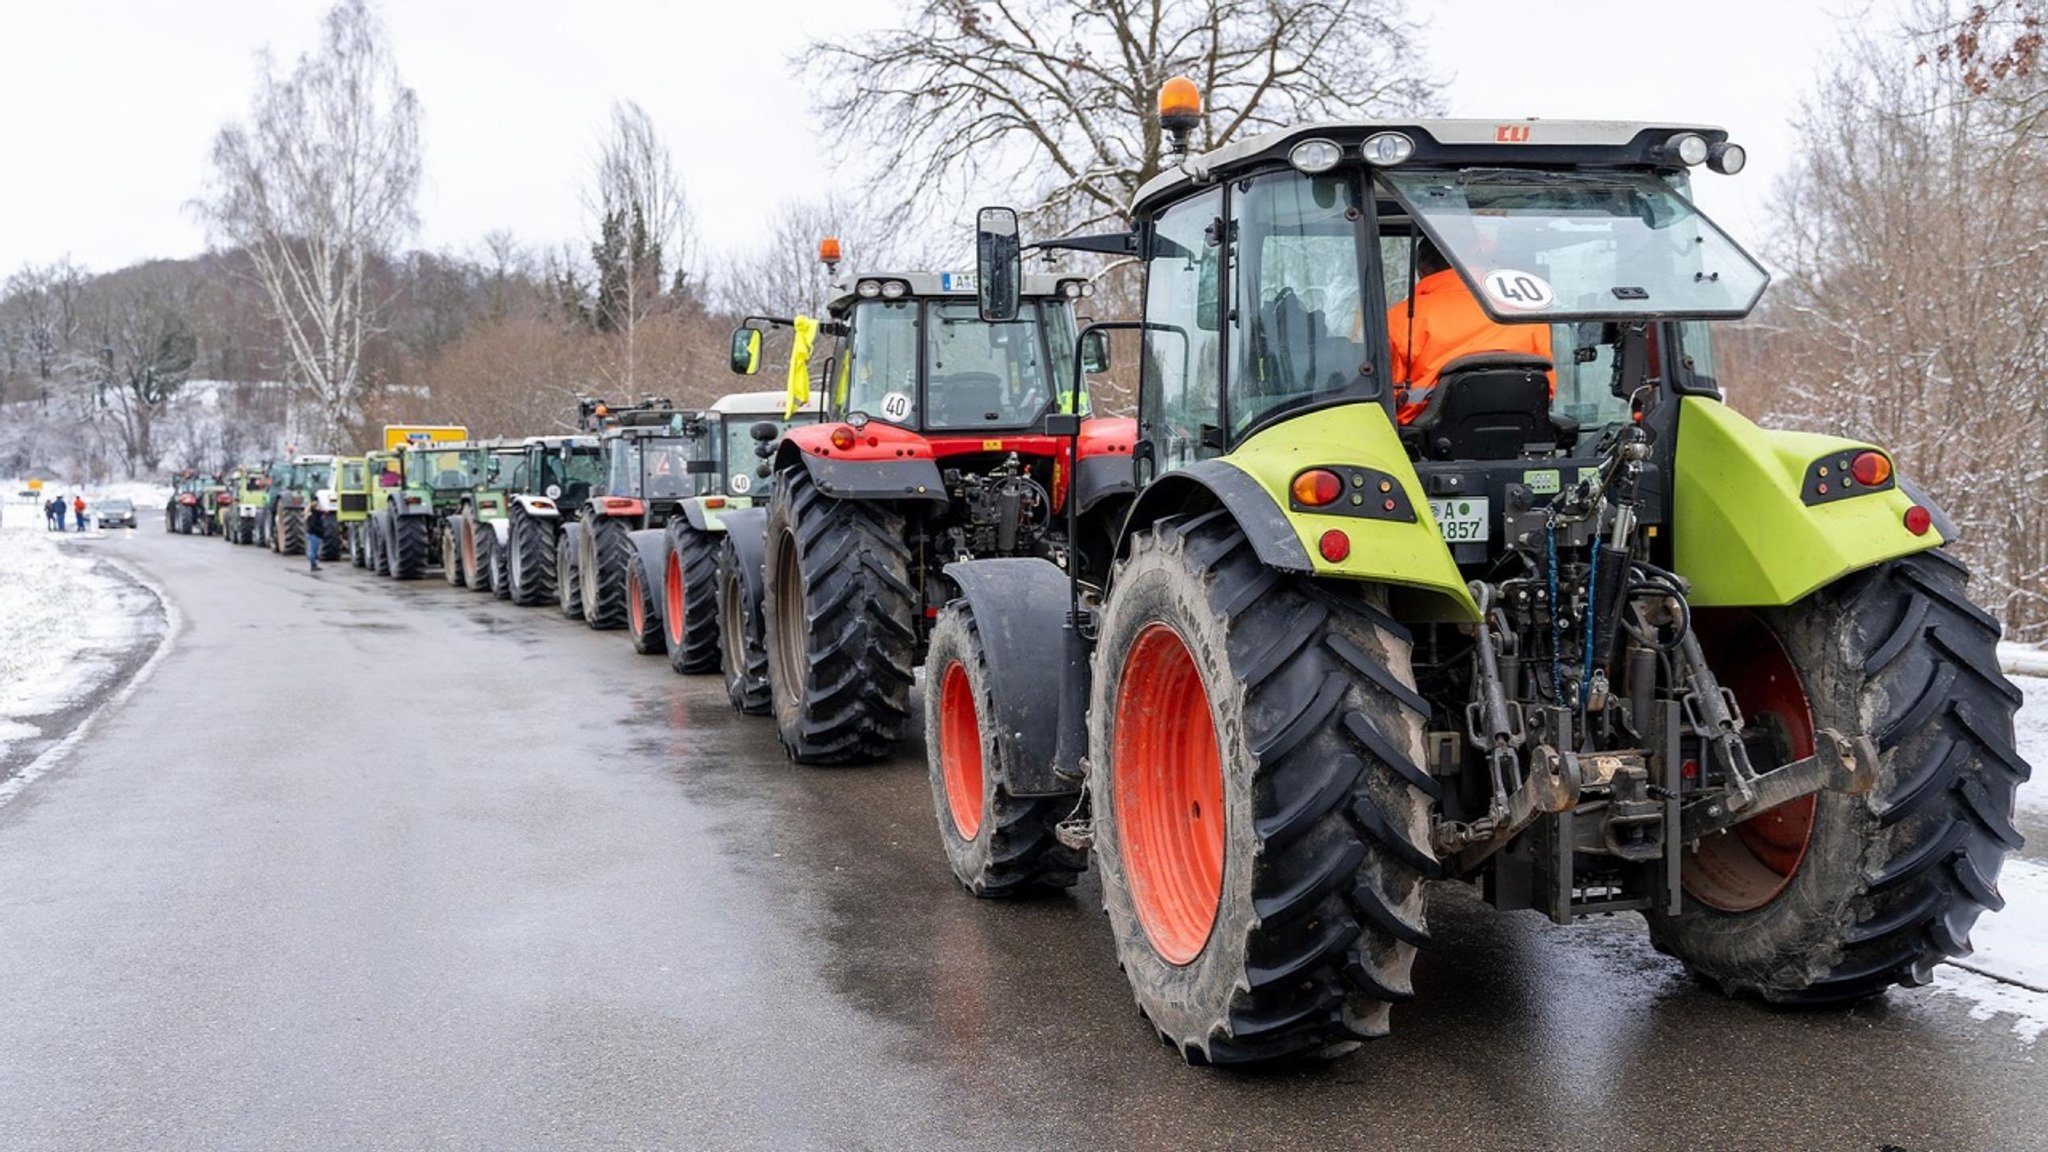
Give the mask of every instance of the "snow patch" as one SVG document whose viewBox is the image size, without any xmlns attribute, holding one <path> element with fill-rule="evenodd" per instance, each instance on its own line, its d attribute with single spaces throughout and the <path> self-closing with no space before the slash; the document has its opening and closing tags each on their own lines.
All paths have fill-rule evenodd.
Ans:
<svg viewBox="0 0 2048 1152">
<path fill-rule="evenodd" d="M 58 545 L 59 536 L 46 531 L 39 516 L 10 515 L 0 527 L 0 756 L 20 741 L 44 734 L 26 720 L 57 712 L 78 701 L 114 671 L 115 654 L 151 623 L 114 578 L 94 570 L 91 560 Z"/>
<path fill-rule="evenodd" d="M 1997 647 L 1997 655 L 2002 669 L 2009 674 L 2022 674 L 2032 676 L 2048 676 L 2048 651 L 2036 646 L 2013 643 L 2000 643 Z"/>
<path fill-rule="evenodd" d="M 1969 1014 L 1974 1019 L 1987 1022 L 2004 1015 L 2011 1018 L 2011 1032 L 2025 1045 L 2030 1047 L 2048 1027 L 2048 996 L 2034 991 L 1953 966 L 1936 968 L 1932 985 L 1935 990 L 1970 1002 Z"/>
<path fill-rule="evenodd" d="M 1996 883 L 2007 904 L 2002 910 L 1981 915 L 1970 933 L 1975 952 L 1961 963 L 1981 974 L 2022 984 L 2048 992 L 2048 866 L 2038 861 L 2015 857 L 2005 860 Z"/>
<path fill-rule="evenodd" d="M 2025 699 L 2015 719 L 2015 733 L 2020 757 L 2035 768 L 2032 778 L 2019 786 L 2017 800 L 2020 811 L 2048 818 L 2048 776 L 2044 776 L 2044 770 L 2048 770 L 2048 678 L 2016 674 L 2011 680 L 2023 691 Z"/>
</svg>

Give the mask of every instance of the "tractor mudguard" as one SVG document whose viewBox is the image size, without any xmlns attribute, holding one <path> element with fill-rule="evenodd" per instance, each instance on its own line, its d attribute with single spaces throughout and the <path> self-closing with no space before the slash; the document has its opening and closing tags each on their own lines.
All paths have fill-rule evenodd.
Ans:
<svg viewBox="0 0 2048 1152">
<path fill-rule="evenodd" d="M 1107 497 L 1132 494 L 1137 490 L 1133 460 L 1127 455 L 1104 455 L 1082 458 L 1076 468 L 1076 489 L 1080 510 L 1085 512 Z"/>
<path fill-rule="evenodd" d="M 735 549 L 739 564 L 741 579 L 745 582 L 748 595 L 747 602 L 758 604 L 762 593 L 763 569 L 765 561 L 766 508 L 750 507 L 727 512 L 722 518 L 725 533 Z"/>
<path fill-rule="evenodd" d="M 560 521 L 561 539 L 566 542 L 567 556 L 572 571 L 580 571 L 580 544 L 584 529 L 580 520 L 571 519 Z"/>
<path fill-rule="evenodd" d="M 681 514 L 691 528 L 700 531 L 712 530 L 701 498 L 685 501 L 681 507 Z"/>
<path fill-rule="evenodd" d="M 1953 526 L 1943 514 L 1924 536 L 1905 527 L 1905 513 L 1916 504 L 1916 490 L 1894 479 L 1864 491 L 1842 472 L 1844 463 L 1872 446 L 1833 436 L 1762 429 L 1722 403 L 1702 396 L 1681 399 L 1674 467 L 1672 542 L 1674 569 L 1691 583 L 1690 603 L 1700 607 L 1789 605 L 1847 574 L 1944 544 Z"/>
<path fill-rule="evenodd" d="M 1383 583 L 1391 587 L 1395 616 L 1404 621 L 1475 622 L 1479 611 L 1431 514 L 1421 484 L 1385 408 L 1369 400 L 1313 410 L 1272 425 L 1239 445 L 1234 452 L 1168 473 L 1142 490 L 1119 535 L 1119 554 L 1131 536 L 1162 517 L 1193 508 L 1224 507 L 1245 531 L 1262 563 L 1276 569 L 1330 578 Z M 1351 491 L 1327 512 L 1289 508 L 1292 479 L 1304 469 L 1331 466 L 1363 480 L 1368 473 L 1389 486 L 1383 491 L 1375 484 Z M 1333 561 L 1321 547 L 1324 536 L 1339 532 L 1345 550 Z"/>
<path fill-rule="evenodd" d="M 489 526 L 495 537 L 495 543 L 502 547 L 509 547 L 511 524 L 509 519 L 503 517 L 482 522 Z"/>
<path fill-rule="evenodd" d="M 952 563 L 944 568 L 970 606 L 983 652 L 991 702 L 998 713 L 983 725 L 993 733 L 997 776 L 1013 796 L 1071 795 L 1079 791 L 1078 780 L 1061 778 L 1057 770 L 1061 693 L 1065 659 L 1065 625 L 1070 593 L 1067 575 L 1051 562 L 1038 558 L 997 558 Z M 937 671 L 928 671 L 927 691 L 937 691 Z M 1086 660 L 1073 674 L 1088 675 Z"/>
<path fill-rule="evenodd" d="M 649 598 L 654 602 L 656 617 L 664 619 L 666 597 L 661 594 L 666 565 L 667 533 L 665 529 L 642 529 L 629 532 L 629 539 L 633 545 L 643 587 L 649 590 Z"/>
<path fill-rule="evenodd" d="M 839 499 L 883 499 L 928 500 L 944 504 L 949 499 L 929 442 L 922 435 L 879 421 L 872 421 L 854 433 L 852 447 L 836 448 L 830 439 L 832 432 L 852 429 L 842 424 L 804 426 L 790 429 L 776 449 L 777 472 L 801 460 L 820 493 Z"/>
<path fill-rule="evenodd" d="M 558 520 L 561 515 L 560 509 L 553 499 L 542 495 L 524 494 L 516 494 L 511 498 L 530 515 Z"/>
</svg>

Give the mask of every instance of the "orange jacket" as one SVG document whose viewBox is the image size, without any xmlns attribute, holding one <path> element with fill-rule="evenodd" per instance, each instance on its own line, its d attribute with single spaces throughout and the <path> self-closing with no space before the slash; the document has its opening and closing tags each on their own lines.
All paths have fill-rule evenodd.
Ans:
<svg viewBox="0 0 2048 1152">
<path fill-rule="evenodd" d="M 1407 302 L 1394 305 L 1387 313 L 1399 422 L 1406 425 L 1422 411 L 1442 367 L 1462 356 L 1491 352 L 1523 352 L 1550 358 L 1552 350 L 1550 326 L 1540 323 L 1502 325 L 1488 317 L 1455 271 L 1446 269 L 1423 278 L 1415 285 L 1412 346 Z M 1551 377 L 1554 396 L 1555 375 Z"/>
</svg>

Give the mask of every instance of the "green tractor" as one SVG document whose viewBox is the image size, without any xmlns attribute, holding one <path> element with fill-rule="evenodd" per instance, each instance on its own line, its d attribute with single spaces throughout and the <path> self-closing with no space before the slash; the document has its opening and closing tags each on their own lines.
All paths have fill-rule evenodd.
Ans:
<svg viewBox="0 0 2048 1152">
<path fill-rule="evenodd" d="M 335 538 L 331 546 L 334 556 L 323 555 L 322 559 L 337 558 L 345 551 L 355 566 L 362 566 L 359 540 L 367 521 L 371 490 L 368 460 L 362 456 L 337 456 L 334 462 L 333 479 Z"/>
<path fill-rule="evenodd" d="M 1121 329 L 1142 348 L 1135 491 L 1095 510 L 1114 548 L 1051 559 L 975 559 L 947 569 L 963 593 L 939 615 L 927 664 L 927 751 L 938 825 L 951 870 L 981 896 L 1067 886 L 1078 849 L 1092 849 L 1118 958 L 1145 1019 L 1190 1062 L 1237 1063 L 1340 1053 L 1389 1029 L 1392 1007 L 1410 1000 L 1432 884 L 1467 883 L 1497 910 L 1536 910 L 1560 924 L 1617 911 L 1643 915 L 1655 946 L 1722 991 L 1797 1006 L 1855 1001 L 1928 980 L 1992 908 L 2002 859 L 2022 842 L 2012 823 L 2015 786 L 2030 773 L 2013 742 L 2018 690 L 1999 672 L 1996 622 L 1968 598 L 1953 525 L 1878 445 L 1756 427 L 1722 402 L 1713 325 L 1746 316 L 1767 285 L 1766 271 L 1687 199 L 1694 168 L 1738 172 L 1744 154 L 1715 128 L 1547 121 L 1339 123 L 1272 131 L 1175 164 L 1137 194 L 1130 233 L 1036 245 L 1129 254 L 1147 265 L 1143 322 L 1092 326 L 1081 342 Z M 977 230 L 982 312 L 996 321 L 1015 311 L 1020 244 L 1015 213 L 991 208 Z M 1428 374 L 1415 368 L 1438 319 L 1428 292 L 1461 293 L 1493 334 Z M 1167 121 L 1184 143 L 1193 112 Z M 1416 266 L 1439 253 L 1449 277 Z"/>
<path fill-rule="evenodd" d="M 347 548 L 353 565 L 367 569 L 374 575 L 390 575 L 388 562 L 380 548 L 381 540 L 373 510 L 385 502 L 387 490 L 402 487 L 402 465 L 398 451 L 394 449 L 375 449 L 366 453 L 363 459 L 363 480 L 365 496 L 365 512 L 361 519 L 347 528 Z"/>
<path fill-rule="evenodd" d="M 268 502 L 268 491 L 272 483 L 269 462 L 244 466 L 231 473 L 230 482 L 233 499 L 231 504 L 222 508 L 224 534 L 231 544 L 242 545 L 266 544 L 264 511 Z"/>
<path fill-rule="evenodd" d="M 457 515 L 488 467 L 488 453 L 483 448 L 456 442 L 419 442 L 401 446 L 390 460 L 379 461 L 383 469 L 378 478 L 381 504 L 367 518 L 372 567 L 379 573 L 400 580 L 418 579 L 436 564 L 459 568 L 461 558 L 444 554 L 449 519 Z"/>
<path fill-rule="evenodd" d="M 572 603 L 580 609 L 581 596 L 576 584 L 576 545 L 580 530 L 576 519 L 582 506 L 603 477 L 603 462 L 595 435 L 529 437 L 523 444 L 524 454 L 507 485 L 509 496 L 503 567 L 509 598 L 521 607 L 557 603 L 567 615 Z"/>
<path fill-rule="evenodd" d="M 665 527 L 683 505 L 715 481 L 706 426 L 699 413 L 678 411 L 666 399 L 652 399 L 627 407 L 582 400 L 579 417 L 586 430 L 598 433 L 601 479 L 577 511 L 577 525 L 558 542 L 557 572 L 570 571 L 574 578 L 559 582 L 560 606 L 565 616 L 583 619 L 592 629 L 632 628 L 636 649 L 660 653 L 661 627 L 650 600 L 651 588 L 641 577 L 642 569 L 659 561 Z"/>
<path fill-rule="evenodd" d="M 267 541 L 272 551 L 284 555 L 302 555 L 305 549 L 305 512 L 321 490 L 332 488 L 335 457 L 330 455 L 302 454 L 271 465 L 270 475 L 272 483 L 267 491 Z M 321 559 L 339 559 L 339 539 L 323 540 Z"/>
<path fill-rule="evenodd" d="M 463 496 L 455 513 L 444 521 L 441 549 L 444 577 L 450 586 L 464 586 L 473 591 L 493 591 L 496 561 L 508 523 L 506 519 L 507 487 L 523 458 L 523 447 L 518 441 L 490 441 L 466 446 L 475 451 L 480 465 L 474 476 L 475 486 Z"/>
<path fill-rule="evenodd" d="M 718 596 L 718 560 L 727 518 L 766 506 L 774 472 L 766 463 L 791 425 L 816 423 L 821 405 L 810 403 L 790 418 L 786 392 L 764 391 L 730 394 L 715 401 L 701 416 L 709 477 L 698 496 L 681 501 L 678 512 L 670 516 L 656 548 L 637 548 L 628 591 L 628 631 L 637 652 L 666 655 L 673 670 L 679 673 L 717 672 L 723 667 Z"/>
</svg>

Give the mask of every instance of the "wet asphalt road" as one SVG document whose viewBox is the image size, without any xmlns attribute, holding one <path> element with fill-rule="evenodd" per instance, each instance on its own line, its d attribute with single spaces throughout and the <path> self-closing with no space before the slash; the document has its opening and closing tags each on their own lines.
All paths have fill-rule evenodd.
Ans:
<svg viewBox="0 0 2048 1152">
<path fill-rule="evenodd" d="M 956 888 L 938 852 L 921 754 L 854 771 L 799 769 L 783 760 L 766 722 L 730 713 L 716 678 L 681 678 L 611 634 L 430 581 L 400 585 L 336 565 L 316 576 L 260 550 L 146 532 L 105 543 L 168 591 L 184 623 L 153 679 L 0 813 L 0 1149 L 555 1148 L 1089 1148 L 2031 1149 L 2048 1147 L 2048 1056 L 1944 994 L 1918 989 L 1851 1012 L 1782 1013 L 1704 993 L 1649 947 L 1633 917 L 1560 930 L 1528 914 L 1503 918 L 1448 890 L 1430 911 L 1437 943 L 1418 962 L 1419 1003 L 1395 1011 L 1396 1036 L 1331 1065 L 1251 1075 L 1192 1070 L 1150 1038 L 1116 969 L 1092 883 L 1072 898 L 1012 906 L 978 903 Z"/>
</svg>

